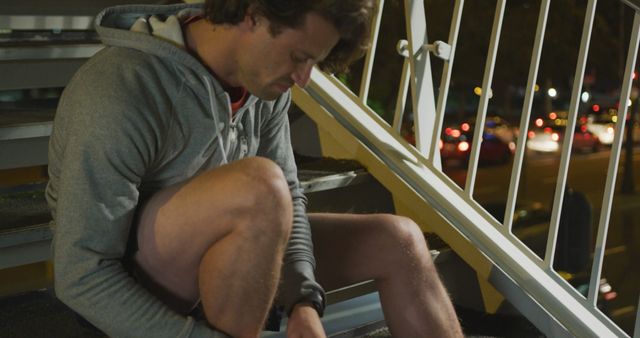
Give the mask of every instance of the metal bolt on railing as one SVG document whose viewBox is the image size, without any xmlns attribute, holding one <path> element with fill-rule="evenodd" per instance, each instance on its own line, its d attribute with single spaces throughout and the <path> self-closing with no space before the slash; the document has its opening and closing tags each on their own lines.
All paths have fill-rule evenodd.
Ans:
<svg viewBox="0 0 640 338">
<path fill-rule="evenodd" d="M 423 49 L 427 50 L 433 53 L 433 55 L 443 60 L 448 61 L 451 55 L 451 52 L 452 48 L 448 43 L 438 40 L 431 44 L 427 44 L 423 45 Z"/>
<path fill-rule="evenodd" d="M 426 50 L 431 52 L 435 56 L 443 60 L 447 61 L 450 59 L 452 48 L 448 43 L 438 40 L 431 44 L 424 44 L 421 50 Z M 410 55 L 408 48 L 408 40 L 402 39 L 397 42 L 396 49 L 398 54 L 407 59 Z"/>
<path fill-rule="evenodd" d="M 396 46 L 396 49 L 399 55 L 405 58 L 409 58 L 408 41 L 404 39 L 400 39 L 402 40 L 399 40 Z"/>
</svg>

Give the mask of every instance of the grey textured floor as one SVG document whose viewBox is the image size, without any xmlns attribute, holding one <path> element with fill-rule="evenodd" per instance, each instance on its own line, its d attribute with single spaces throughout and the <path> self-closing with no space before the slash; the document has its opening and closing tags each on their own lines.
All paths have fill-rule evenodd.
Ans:
<svg viewBox="0 0 640 338">
<path fill-rule="evenodd" d="M 69 337 L 96 338 L 103 338 L 107 336 L 80 319 L 66 306 L 55 298 L 49 290 L 39 290 L 3 298 L 0 298 L 0 338 L 65 338 Z M 513 337 L 524 338 L 545 337 L 524 319 L 520 317 L 499 317 L 458 310 L 467 337 Z M 339 338 L 353 338 L 357 337 L 366 338 L 387 338 L 391 336 L 387 328 L 377 325 L 375 329 L 368 330 L 355 330 L 350 333 L 344 333 L 332 336 Z"/>
</svg>

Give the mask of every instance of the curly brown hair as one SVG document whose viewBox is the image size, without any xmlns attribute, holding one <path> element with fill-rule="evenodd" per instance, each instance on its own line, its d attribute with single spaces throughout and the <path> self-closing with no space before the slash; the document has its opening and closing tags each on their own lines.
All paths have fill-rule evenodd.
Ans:
<svg viewBox="0 0 640 338">
<path fill-rule="evenodd" d="M 215 24 L 228 24 L 233 25 L 242 21 L 246 15 L 257 15 L 265 17 L 270 23 L 269 27 L 271 34 L 275 36 L 280 33 L 283 28 L 297 28 L 303 25 L 306 14 L 312 12 L 319 15 L 334 25 L 341 37 L 326 59 L 319 63 L 319 67 L 324 71 L 332 73 L 344 72 L 351 63 L 363 55 L 369 47 L 369 39 L 371 22 L 374 9 L 374 0 L 206 0 L 205 5 L 205 18 Z"/>
</svg>

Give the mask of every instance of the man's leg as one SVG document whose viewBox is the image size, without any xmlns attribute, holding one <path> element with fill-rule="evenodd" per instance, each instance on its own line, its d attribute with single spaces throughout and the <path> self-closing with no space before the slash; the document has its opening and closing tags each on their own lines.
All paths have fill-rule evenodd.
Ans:
<svg viewBox="0 0 640 338">
<path fill-rule="evenodd" d="M 452 305 L 436 271 L 422 233 L 416 224 L 407 218 L 390 215 L 353 215 L 331 214 L 309 214 L 311 224 L 317 265 L 317 276 L 320 283 L 328 290 L 371 279 L 374 279 L 379 291 L 386 321 L 393 337 L 461 337 L 462 333 Z"/>
<path fill-rule="evenodd" d="M 138 226 L 138 251 L 134 257 L 134 263 L 144 285 L 176 311 L 187 313 L 200 299 L 207 319 L 214 327 L 236 337 L 255 337 L 260 333 L 275 293 L 282 259 L 292 225 L 292 206 L 290 193 L 283 174 L 274 162 L 260 158 L 250 158 L 229 164 L 203 174 L 183 184 L 169 188 L 157 194 L 143 207 Z"/>
</svg>

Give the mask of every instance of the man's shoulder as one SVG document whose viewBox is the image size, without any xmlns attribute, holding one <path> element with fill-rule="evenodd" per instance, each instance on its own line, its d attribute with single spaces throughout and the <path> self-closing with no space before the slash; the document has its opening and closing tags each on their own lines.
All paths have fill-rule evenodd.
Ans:
<svg viewBox="0 0 640 338">
<path fill-rule="evenodd" d="M 154 56 L 132 48 L 108 46 L 97 53 L 86 62 L 76 73 L 70 83 L 70 87 L 83 92 L 89 90 L 108 91 L 113 94 L 146 88 L 148 90 L 158 85 L 161 78 L 172 78 L 176 76 L 172 67 Z M 161 81 L 166 84 L 172 81 Z M 86 84 L 91 84 L 90 89 Z"/>
<path fill-rule="evenodd" d="M 102 70 L 110 72 L 121 72 L 130 69 L 135 69 L 139 71 L 152 70 L 153 66 L 158 63 L 158 57 L 132 48 L 116 46 L 106 46 L 92 57 L 88 60 L 83 70 L 86 71 L 97 71 Z"/>
</svg>

